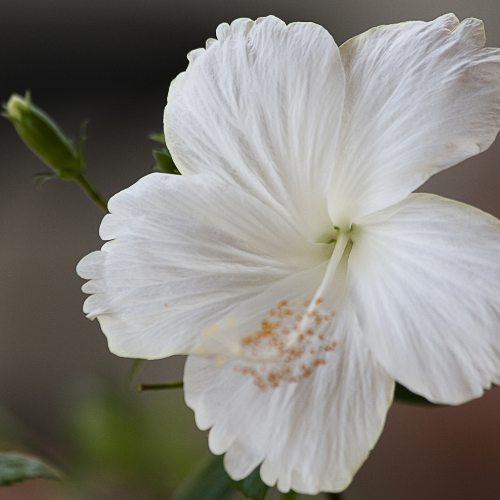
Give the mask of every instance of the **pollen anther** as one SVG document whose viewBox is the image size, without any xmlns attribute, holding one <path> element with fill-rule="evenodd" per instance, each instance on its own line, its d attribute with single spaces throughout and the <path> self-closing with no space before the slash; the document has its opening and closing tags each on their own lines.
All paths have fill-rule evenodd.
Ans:
<svg viewBox="0 0 500 500">
<path fill-rule="evenodd" d="M 303 302 L 297 301 L 296 305 L 301 308 L 301 312 L 293 309 L 286 300 L 280 301 L 276 307 L 269 310 L 267 317 L 261 320 L 259 329 L 241 339 L 240 343 L 242 350 L 241 354 L 242 364 L 237 364 L 234 369 L 243 375 L 250 375 L 253 379 L 255 385 L 262 390 L 278 387 L 283 383 L 295 383 L 310 376 L 316 368 L 326 363 L 325 355 L 335 349 L 336 343 L 327 338 L 326 327 L 335 315 L 335 311 L 319 311 L 318 306 L 323 302 L 323 298 L 316 298 L 314 302 L 308 301 Z"/>
</svg>

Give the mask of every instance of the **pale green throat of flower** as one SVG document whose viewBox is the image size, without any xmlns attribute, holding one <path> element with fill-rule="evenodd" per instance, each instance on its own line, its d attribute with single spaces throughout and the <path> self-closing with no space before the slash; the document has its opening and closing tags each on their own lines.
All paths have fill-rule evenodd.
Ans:
<svg viewBox="0 0 500 500">
<path fill-rule="evenodd" d="M 305 301 L 295 301 L 292 305 L 286 300 L 282 300 L 267 312 L 266 316 L 260 320 L 260 325 L 252 333 L 242 336 L 237 318 L 228 317 L 221 323 L 214 323 L 203 329 L 203 337 L 196 345 L 192 354 L 212 357 L 216 366 L 221 366 L 228 362 L 233 363 L 235 371 L 253 378 L 254 384 L 261 390 L 280 386 L 284 383 L 294 383 L 311 375 L 316 368 L 327 363 L 327 353 L 334 351 L 337 344 L 326 333 L 336 315 L 335 311 L 322 308 L 325 296 L 333 286 L 334 277 L 343 257 L 347 258 L 352 247 L 353 225 L 345 231 L 335 226 L 336 234 L 327 241 L 333 245 L 333 250 L 320 285 L 312 299 Z"/>
</svg>

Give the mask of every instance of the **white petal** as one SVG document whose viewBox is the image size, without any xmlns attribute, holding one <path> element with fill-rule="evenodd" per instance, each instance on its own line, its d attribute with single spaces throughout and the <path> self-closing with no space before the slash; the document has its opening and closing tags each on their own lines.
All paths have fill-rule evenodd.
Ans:
<svg viewBox="0 0 500 500">
<path fill-rule="evenodd" d="M 363 330 L 377 359 L 393 377 L 411 390 L 435 402 L 457 404 L 479 396 L 492 383 L 500 380 L 500 221 L 472 207 L 431 195 L 411 195 L 402 202 L 368 218 L 356 230 L 354 243 L 349 259 L 349 284 L 356 296 L 355 307 Z"/>
<path fill-rule="evenodd" d="M 482 21 L 467 18 L 460 25 L 454 15 L 445 15 L 431 22 L 411 22 L 375 28 L 346 42 L 340 49 L 346 75 L 346 100 L 339 141 L 338 158 L 332 186 L 330 212 L 334 221 L 338 225 L 350 216 L 350 221 L 398 202 L 424 182 L 430 176 L 488 148 L 493 141 L 500 127 L 500 49 L 484 48 L 485 39 Z"/>
<path fill-rule="evenodd" d="M 310 243 L 289 223 L 260 202 L 240 190 L 200 176 L 182 177 L 163 174 L 151 174 L 112 198 L 109 203 L 110 214 L 105 217 L 101 226 L 101 238 L 114 240 L 105 244 L 100 252 L 94 252 L 82 260 L 77 270 L 82 277 L 93 279 L 83 290 L 94 294 L 85 303 L 84 309 L 90 317 L 98 317 L 112 351 L 119 355 L 152 359 L 178 353 L 186 353 L 204 326 L 247 297 L 257 294 L 272 284 L 304 267 L 314 267 L 329 257 L 328 245 Z"/>
<path fill-rule="evenodd" d="M 387 410 L 391 403 L 394 385 L 393 381 L 372 357 L 364 340 L 358 329 L 355 317 L 343 292 L 345 287 L 339 278 L 336 289 L 324 300 L 336 308 L 337 316 L 329 332 L 338 343 L 337 350 L 327 354 L 325 365 L 317 367 L 310 376 L 295 383 L 286 383 L 275 388 L 259 389 L 254 383 L 252 377 L 235 371 L 239 360 L 227 360 L 222 366 L 205 357 L 190 355 L 185 370 L 185 401 L 195 412 L 197 425 L 204 430 L 210 428 L 209 445 L 215 454 L 226 452 L 225 466 L 231 478 L 242 479 L 261 463 L 260 475 L 267 485 L 276 485 L 283 493 L 290 489 L 307 494 L 315 494 L 321 491 L 339 491 L 345 489 L 380 435 Z M 258 297 L 241 304 L 239 311 L 231 311 L 238 323 L 240 316 L 253 316 L 257 323 L 277 301 L 286 298 L 291 303 L 314 295 L 326 268 L 325 264 L 315 269 L 302 272 L 274 286 Z"/>
<path fill-rule="evenodd" d="M 332 226 L 328 216 L 325 192 L 332 166 L 343 103 L 344 75 L 337 46 L 326 30 L 312 23 L 295 23 L 288 26 L 273 16 L 254 21 L 239 18 L 230 25 L 224 24 L 217 29 L 218 41 L 210 41 L 208 50 L 200 49 L 190 55 L 190 63 L 186 72 L 178 76 L 171 86 L 165 114 L 165 132 L 167 144 L 179 169 L 183 174 L 206 173 L 238 186 L 284 213 L 292 213 L 298 224 L 310 229 L 314 235 Z"/>
</svg>

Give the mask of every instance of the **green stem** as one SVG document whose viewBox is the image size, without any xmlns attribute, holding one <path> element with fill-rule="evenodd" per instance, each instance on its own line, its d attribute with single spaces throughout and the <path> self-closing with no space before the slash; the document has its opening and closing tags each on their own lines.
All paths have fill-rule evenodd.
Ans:
<svg viewBox="0 0 500 500">
<path fill-rule="evenodd" d="M 283 494 L 282 499 L 285 500 L 294 500 L 298 499 L 298 495 L 295 491 L 291 490 L 287 493 Z"/>
<path fill-rule="evenodd" d="M 81 188 L 92 201 L 107 213 L 109 213 L 106 202 L 92 185 L 85 175 L 81 173 L 74 179 L 79 185 Z"/>
<path fill-rule="evenodd" d="M 146 360 L 144 359 L 134 359 L 127 373 L 125 380 L 125 385 L 127 389 L 131 389 L 135 378 L 139 372 L 143 365 Z"/>
<path fill-rule="evenodd" d="M 171 382 L 155 384 L 139 384 L 136 386 L 138 391 L 151 390 L 163 390 L 181 388 L 183 387 L 183 383 L 182 381 L 179 381 L 175 382 Z"/>
</svg>

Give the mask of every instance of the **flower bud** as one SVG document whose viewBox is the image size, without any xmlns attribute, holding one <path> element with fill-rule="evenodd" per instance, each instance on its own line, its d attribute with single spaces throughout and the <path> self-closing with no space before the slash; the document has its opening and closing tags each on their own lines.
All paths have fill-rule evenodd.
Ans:
<svg viewBox="0 0 500 500">
<path fill-rule="evenodd" d="M 43 111 L 32 103 L 29 92 L 24 98 L 14 93 L 4 107 L 5 111 L 3 115 L 12 122 L 19 135 L 26 145 L 62 178 L 73 179 L 82 173 L 83 167 L 83 160 L 81 148 L 76 149 L 72 141 L 68 139 L 54 121 Z"/>
</svg>

